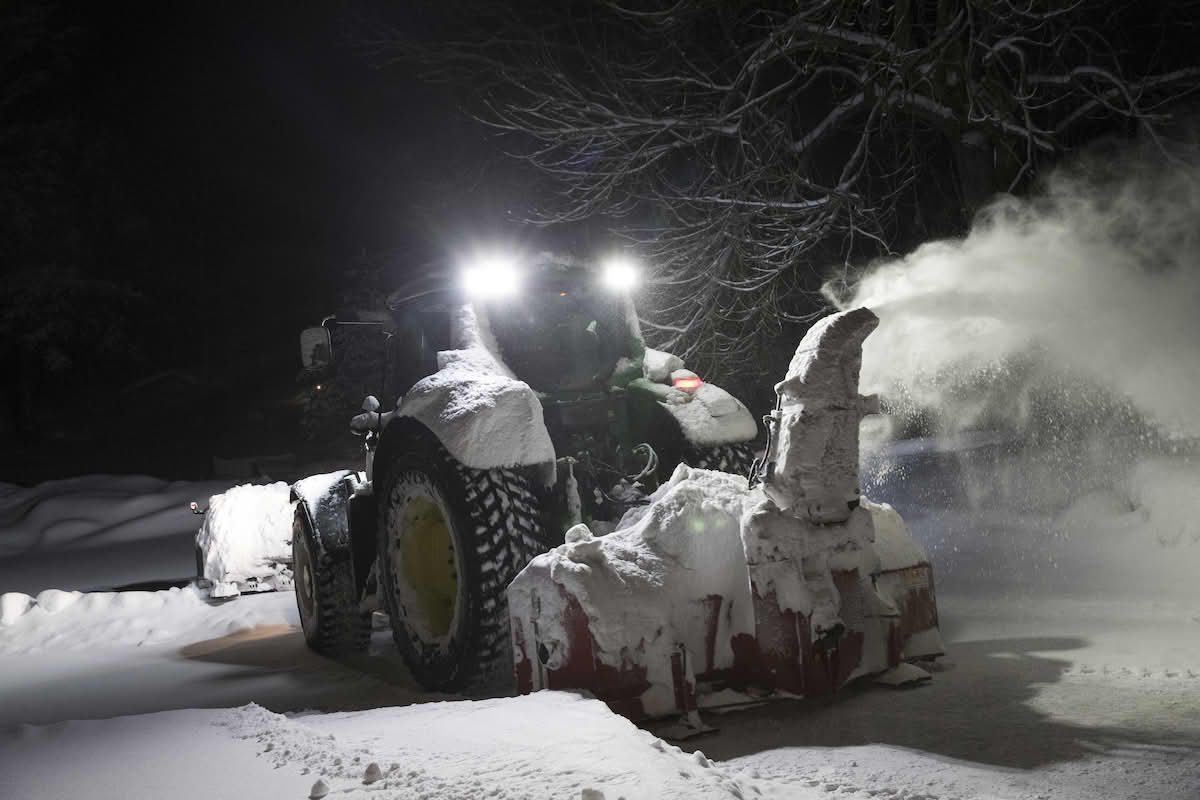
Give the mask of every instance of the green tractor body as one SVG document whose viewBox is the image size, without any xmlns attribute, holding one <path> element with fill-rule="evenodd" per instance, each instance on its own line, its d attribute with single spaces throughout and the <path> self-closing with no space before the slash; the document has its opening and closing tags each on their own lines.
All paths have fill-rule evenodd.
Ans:
<svg viewBox="0 0 1200 800">
<path fill-rule="evenodd" d="M 432 690 L 494 688 L 511 676 L 506 587 L 533 557 L 561 543 L 569 526 L 582 521 L 601 531 L 641 504 L 679 463 L 746 474 L 753 459 L 757 424 L 741 402 L 685 369 L 679 358 L 644 347 L 630 295 L 605 286 L 591 269 L 546 257 L 524 265 L 520 292 L 485 283 L 471 296 L 447 277 L 414 281 L 391 295 L 387 319 L 349 321 L 359 332 L 373 326 L 384 361 L 379 373 L 379 396 L 369 396 L 350 427 L 364 437 L 368 468 L 306 479 L 292 487 L 297 506 L 293 540 L 297 599 L 307 640 L 318 651 L 339 654 L 364 648 L 373 609 L 387 612 L 395 640 L 415 678 Z M 332 318 L 301 336 L 307 367 L 329 371 L 352 354 L 339 352 L 339 321 Z"/>
</svg>

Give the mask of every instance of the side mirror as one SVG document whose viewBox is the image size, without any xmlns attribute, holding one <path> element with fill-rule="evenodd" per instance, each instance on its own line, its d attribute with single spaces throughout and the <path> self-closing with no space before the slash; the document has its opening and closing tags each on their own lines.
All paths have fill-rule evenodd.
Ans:
<svg viewBox="0 0 1200 800">
<path fill-rule="evenodd" d="M 380 407 L 380 401 L 373 395 L 367 395 L 364 400 L 362 406 L 362 410 L 366 412 L 376 412 Z"/>
<path fill-rule="evenodd" d="M 327 366 L 332 362 L 332 344 L 328 329 L 324 327 L 309 327 L 302 331 L 300 337 L 300 348 L 303 367 L 307 369 L 315 369 Z"/>
</svg>

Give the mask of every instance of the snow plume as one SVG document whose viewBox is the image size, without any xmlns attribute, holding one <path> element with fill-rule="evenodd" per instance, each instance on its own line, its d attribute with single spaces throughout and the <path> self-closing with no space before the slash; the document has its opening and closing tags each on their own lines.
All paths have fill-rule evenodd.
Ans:
<svg viewBox="0 0 1200 800">
<path fill-rule="evenodd" d="M 1143 420 L 1168 438 L 1200 436 L 1200 156 L 1198 152 L 1168 158 L 1143 151 L 1095 154 L 1055 173 L 1033 199 L 999 198 L 981 213 L 966 238 L 928 243 L 900 260 L 876 265 L 838 305 L 844 308 L 867 305 L 881 317 L 881 326 L 865 343 L 862 376 L 863 392 L 881 392 L 902 416 L 932 413 L 937 431 L 944 433 L 980 427 L 1030 428 L 1081 424 L 1084 430 L 1123 417 Z"/>
<path fill-rule="evenodd" d="M 1157 577 L 1131 583 L 1196 595 L 1195 580 L 1181 573 L 1166 581 L 1182 547 L 1194 554 L 1200 546 L 1195 478 L 1200 474 L 1200 153 L 1200 149 L 1170 157 L 1145 149 L 1091 154 L 1049 176 L 1040 193 L 1028 199 L 1000 197 L 981 213 L 964 239 L 927 243 L 902 259 L 873 265 L 839 306 L 870 306 L 882 322 L 864 344 L 861 390 L 881 393 L 890 416 L 875 430 L 863 425 L 866 488 L 921 524 L 918 507 L 944 515 L 923 536 L 938 569 L 969 582 L 985 579 L 1008 550 L 975 559 L 976 571 L 940 540 L 938 524 L 975 532 L 975 550 L 1028 543 L 1021 563 L 1002 570 L 1024 570 L 1017 582 L 1094 589 L 1130 583 L 1128 568 L 1134 560 Z M 883 446 L 877 439 L 936 435 L 936 440 Z M 923 454 L 904 455 L 916 445 Z"/>
</svg>

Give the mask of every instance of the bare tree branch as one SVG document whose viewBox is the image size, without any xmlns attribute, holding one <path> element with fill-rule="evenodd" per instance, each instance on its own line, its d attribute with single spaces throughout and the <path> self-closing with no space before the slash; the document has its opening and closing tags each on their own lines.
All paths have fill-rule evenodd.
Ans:
<svg viewBox="0 0 1200 800">
<path fill-rule="evenodd" d="M 742 368 L 785 326 L 821 313 L 816 295 L 832 263 L 847 277 L 847 264 L 884 254 L 928 233 L 928 217 L 951 215 L 960 226 L 990 192 L 1019 189 L 1075 144 L 1115 126 L 1137 126 L 1152 134 L 1168 120 L 1172 104 L 1200 88 L 1200 69 L 1187 60 L 1197 25 L 1197 2 L 1176 0 L 1158 18 L 1136 3 L 1089 0 L 1043 3 L 1002 0 L 746 2 L 739 0 L 545 0 L 523 4 L 451 4 L 457 32 L 465 19 L 474 25 L 470 34 L 421 44 L 383 29 L 366 38 L 365 48 L 381 63 L 397 57 L 420 60 L 430 78 L 475 87 L 477 119 L 512 138 L 511 152 L 554 179 L 557 191 L 531 219 L 543 225 L 601 217 L 641 249 L 655 270 L 645 327 L 648 336 L 711 373 Z"/>
</svg>

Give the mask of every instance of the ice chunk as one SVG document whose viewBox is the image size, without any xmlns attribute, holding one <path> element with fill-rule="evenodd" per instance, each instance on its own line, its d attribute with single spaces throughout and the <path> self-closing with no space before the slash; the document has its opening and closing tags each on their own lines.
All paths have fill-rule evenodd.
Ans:
<svg viewBox="0 0 1200 800">
<path fill-rule="evenodd" d="M 0 595 L 0 625 L 5 626 L 12 625 L 31 608 L 34 602 L 33 598 L 28 595 L 18 592 L 7 592 Z"/>
</svg>

